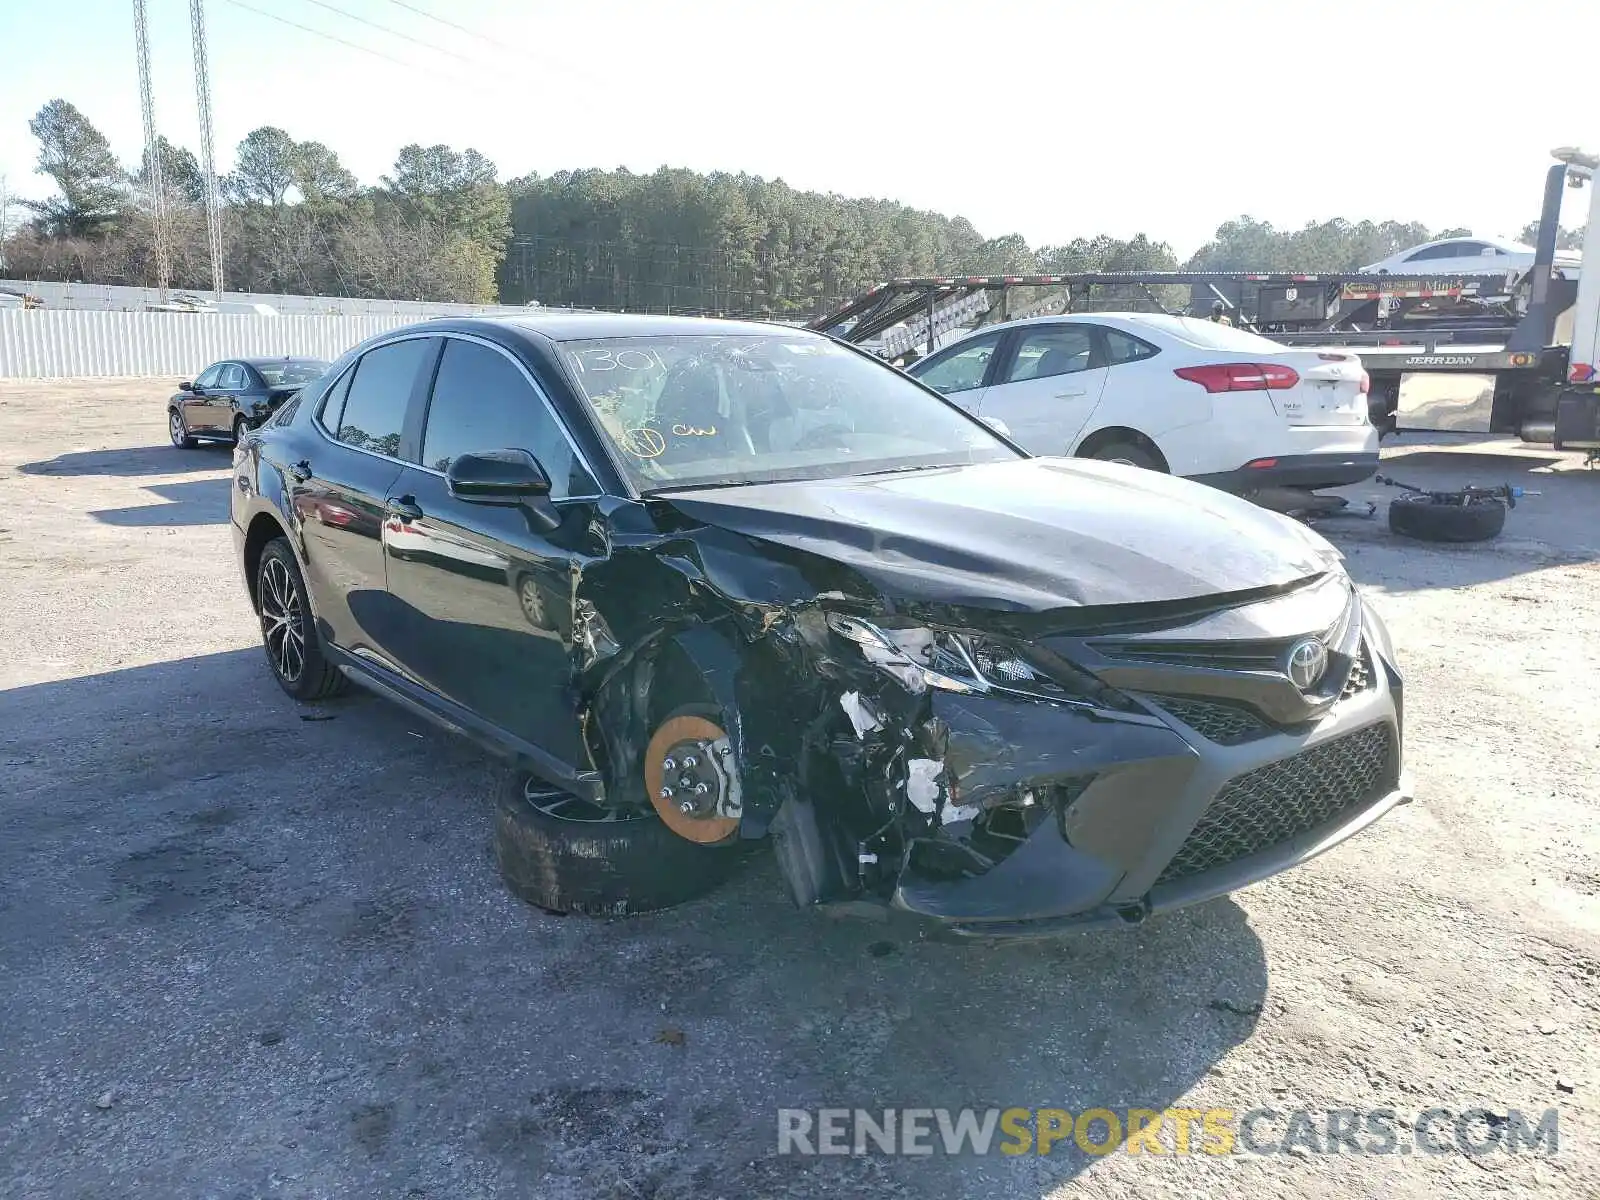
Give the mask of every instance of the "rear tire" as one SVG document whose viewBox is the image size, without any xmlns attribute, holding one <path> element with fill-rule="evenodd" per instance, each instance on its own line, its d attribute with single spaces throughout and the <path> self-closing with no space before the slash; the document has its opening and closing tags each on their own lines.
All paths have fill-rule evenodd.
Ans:
<svg viewBox="0 0 1600 1200">
<path fill-rule="evenodd" d="M 1096 447 L 1087 457 L 1102 461 L 1115 462 L 1161 472 L 1165 472 L 1165 467 L 1149 451 L 1138 445 L 1128 442 L 1113 442 Z"/>
<path fill-rule="evenodd" d="M 265 545 L 257 568 L 256 606 L 262 630 L 264 649 L 275 680 L 288 695 L 299 701 L 315 701 L 339 695 L 349 688 L 349 680 L 327 660 L 310 606 L 305 583 L 288 540 L 279 537 Z"/>
<path fill-rule="evenodd" d="M 1491 539 L 1502 531 L 1506 518 L 1506 505 L 1499 499 L 1478 500 L 1466 505 L 1437 503 L 1428 495 L 1404 494 L 1391 501 L 1388 514 L 1390 530 L 1401 535 L 1432 542 L 1465 543 Z"/>
<path fill-rule="evenodd" d="M 236 418 L 233 427 L 233 442 L 235 446 L 239 445 L 250 428 L 244 416 L 240 416 Z"/>
<path fill-rule="evenodd" d="M 676 835 L 651 811 L 606 818 L 606 810 L 546 786 L 526 772 L 508 771 L 497 790 L 493 849 L 500 872 L 511 892 L 527 902 L 554 913 L 620 917 L 663 910 L 706 894 L 728 877 L 744 858 L 738 842 L 718 847 L 703 846 Z"/>
</svg>

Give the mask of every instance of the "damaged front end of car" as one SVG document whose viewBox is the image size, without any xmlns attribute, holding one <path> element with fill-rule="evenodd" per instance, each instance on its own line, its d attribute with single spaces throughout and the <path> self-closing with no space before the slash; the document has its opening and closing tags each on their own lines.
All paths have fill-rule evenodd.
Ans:
<svg viewBox="0 0 1600 1200">
<path fill-rule="evenodd" d="M 590 709 L 612 762 L 643 762 L 637 787 L 676 831 L 696 840 L 770 838 L 792 897 L 799 906 L 893 905 L 975 936 L 1026 936 L 1138 922 L 1153 912 L 1223 894 L 1307 859 L 1365 827 L 1408 795 L 1400 774 L 1401 683 L 1387 635 L 1339 568 L 1250 590 L 1209 596 L 1028 612 L 943 604 L 880 592 L 862 574 L 721 530 L 702 529 L 644 552 L 682 587 L 679 622 L 646 635 L 623 670 L 613 661 Z M 697 742 L 660 744 L 648 696 L 690 677 L 712 719 Z M 1315 680 L 1292 680 L 1287 657 L 1308 638 L 1323 648 L 1322 669 Z M 730 765 L 719 773 L 699 770 L 709 752 Z"/>
</svg>

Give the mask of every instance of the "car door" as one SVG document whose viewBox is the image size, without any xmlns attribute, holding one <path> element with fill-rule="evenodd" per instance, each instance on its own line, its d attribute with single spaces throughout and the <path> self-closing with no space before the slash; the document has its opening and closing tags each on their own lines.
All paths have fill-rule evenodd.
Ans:
<svg viewBox="0 0 1600 1200">
<path fill-rule="evenodd" d="M 585 561 L 604 550 L 591 530 L 599 488 L 550 402 L 521 362 L 493 343 L 463 336 L 446 336 L 424 421 L 418 464 L 406 467 L 390 487 L 384 535 L 392 623 L 390 649 L 407 676 L 451 704 L 575 770 L 585 762 L 582 735 L 569 691 L 573 675 L 573 585 Z M 525 449 L 537 458 L 552 482 L 550 499 L 563 524 L 548 532 L 520 508 L 469 502 L 452 496 L 444 473 L 460 454 L 505 449 Z"/>
<path fill-rule="evenodd" d="M 245 369 L 238 362 L 226 362 L 220 365 L 221 369 L 215 386 L 208 389 L 203 398 L 199 423 L 190 427 L 195 430 L 213 434 L 231 433 L 236 398 L 246 387 Z"/>
<path fill-rule="evenodd" d="M 227 363 L 217 363 L 209 367 L 192 381 L 192 387 L 182 394 L 181 408 L 186 428 L 192 432 L 210 430 L 209 396 L 221 387 L 221 383 Z"/>
<path fill-rule="evenodd" d="M 1003 333 L 996 330 L 961 341 L 912 366 L 908 373 L 948 397 L 954 402 L 975 415 L 979 414 L 984 394 L 984 385 L 988 380 Z"/>
<path fill-rule="evenodd" d="M 242 386 L 233 395 L 233 411 L 230 415 L 230 425 L 242 414 L 252 425 L 259 419 L 264 419 L 268 409 L 270 390 L 261 374 L 250 364 L 244 362 L 241 366 L 243 374 Z"/>
<path fill-rule="evenodd" d="M 980 413 L 985 419 L 999 418 L 1010 432 L 1012 438 L 1031 453 L 1041 455 L 1064 455 L 1075 442 L 1100 400 L 1107 377 L 1091 324 L 1055 322 L 1023 325 L 1013 330 L 990 385 L 984 390 Z"/>
<path fill-rule="evenodd" d="M 305 459 L 286 465 L 289 500 L 299 523 L 306 580 L 325 637 L 338 647 L 384 666 L 393 665 L 385 646 L 385 570 L 382 535 L 385 506 L 390 487 L 403 471 L 408 416 L 420 405 L 438 348 L 437 338 L 412 336 L 380 344 L 359 357 L 326 393 L 316 416 L 317 435 L 309 441 Z"/>
</svg>

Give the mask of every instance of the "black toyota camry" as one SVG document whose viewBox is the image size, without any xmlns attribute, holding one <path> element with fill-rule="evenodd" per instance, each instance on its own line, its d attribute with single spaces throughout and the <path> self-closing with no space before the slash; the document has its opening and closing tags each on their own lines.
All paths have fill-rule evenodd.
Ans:
<svg viewBox="0 0 1600 1200">
<path fill-rule="evenodd" d="M 258 425 L 281 404 L 328 368 L 328 363 L 319 359 L 299 357 L 230 359 L 212 364 L 192 381 L 183 381 L 167 402 L 169 437 L 176 448 L 193 449 L 200 440 L 223 440 L 237 442 L 244 432 Z"/>
<path fill-rule="evenodd" d="M 1127 921 L 1232 890 L 1310 858 L 1369 825 L 1410 794 L 1402 775 L 1401 683 L 1389 637 L 1324 539 L 1298 524 L 1215 490 L 1138 468 L 1081 460 L 1035 459 L 904 374 L 822 335 L 759 323 L 569 314 L 436 321 L 381 335 L 343 357 L 236 448 L 232 519 L 244 573 L 276 681 L 297 700 L 323 699 L 354 681 L 478 741 L 507 760 L 495 840 L 502 871 L 519 895 L 559 912 L 624 913 L 663 907 L 709 889 L 766 836 L 798 904 L 881 901 L 970 933 L 1015 936 Z"/>
</svg>

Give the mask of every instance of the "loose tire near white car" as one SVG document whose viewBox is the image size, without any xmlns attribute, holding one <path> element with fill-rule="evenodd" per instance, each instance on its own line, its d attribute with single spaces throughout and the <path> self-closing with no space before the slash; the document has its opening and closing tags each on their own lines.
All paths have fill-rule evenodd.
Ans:
<svg viewBox="0 0 1600 1200">
<path fill-rule="evenodd" d="M 1444 502 L 1426 493 L 1400 495 L 1390 502 L 1389 523 L 1392 532 L 1425 541 L 1460 543 L 1488 540 L 1498 535 L 1504 528 L 1508 506 L 1498 498 L 1473 497 L 1467 502 Z"/>
</svg>

